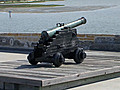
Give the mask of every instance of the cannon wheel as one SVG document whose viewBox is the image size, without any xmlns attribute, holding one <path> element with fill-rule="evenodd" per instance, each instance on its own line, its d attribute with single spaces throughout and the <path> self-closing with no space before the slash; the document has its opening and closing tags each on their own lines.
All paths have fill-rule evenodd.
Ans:
<svg viewBox="0 0 120 90">
<path fill-rule="evenodd" d="M 75 50 L 74 55 L 74 61 L 78 64 L 82 63 L 84 59 L 85 57 L 86 59 L 86 53 L 82 50 L 84 49 L 79 48 Z"/>
<path fill-rule="evenodd" d="M 57 52 L 57 53 L 53 55 L 53 65 L 55 65 L 55 67 L 59 67 L 63 64 L 61 63 L 64 63 L 65 59 L 61 53 Z"/>
<path fill-rule="evenodd" d="M 35 61 L 34 54 L 34 52 L 31 52 L 28 56 L 27 58 L 30 64 L 33 65 L 37 65 L 37 63 L 39 62 Z"/>
</svg>

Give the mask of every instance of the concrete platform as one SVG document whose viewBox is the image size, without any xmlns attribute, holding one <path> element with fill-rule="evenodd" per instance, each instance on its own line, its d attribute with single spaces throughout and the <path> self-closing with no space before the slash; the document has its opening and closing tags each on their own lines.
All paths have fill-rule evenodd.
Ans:
<svg viewBox="0 0 120 90">
<path fill-rule="evenodd" d="M 69 89 L 66 90 L 96 90 L 97 87 L 97 90 L 119 90 L 120 88 L 119 81 L 120 83 L 120 76 L 119 78 L 115 78 L 103 81 L 98 82 L 85 85 L 77 87 L 76 87 Z"/>
<path fill-rule="evenodd" d="M 56 68 L 51 64 L 43 63 L 39 64 L 36 66 L 31 66 L 26 59 L 27 54 L 13 53 L 8 51 L 6 52 L 0 52 L 0 89 L 13 90 L 52 90 L 65 89 L 80 85 L 82 85 L 90 83 L 108 79 L 116 77 L 120 77 L 120 52 L 116 52 L 100 51 L 86 51 L 87 53 L 87 57 L 82 64 L 75 64 L 73 60 L 69 60 L 67 59 L 65 64 L 58 68 Z"/>
</svg>

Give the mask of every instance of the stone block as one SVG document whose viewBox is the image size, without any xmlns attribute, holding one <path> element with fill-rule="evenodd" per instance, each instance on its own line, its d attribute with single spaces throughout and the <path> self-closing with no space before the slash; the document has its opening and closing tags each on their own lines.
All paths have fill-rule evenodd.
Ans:
<svg viewBox="0 0 120 90">
<path fill-rule="evenodd" d="M 19 90 L 39 90 L 39 88 L 35 86 L 25 85 L 19 85 Z"/>
<path fill-rule="evenodd" d="M 4 88 L 4 86 L 3 82 L 0 82 L 0 90 Z"/>
<path fill-rule="evenodd" d="M 5 82 L 4 85 L 5 83 L 5 90 L 14 90 L 14 84 L 13 83 L 9 83 Z"/>
<path fill-rule="evenodd" d="M 96 37 L 95 39 L 95 43 L 101 43 L 99 44 L 106 43 L 115 43 L 115 38 L 113 37 Z"/>
</svg>

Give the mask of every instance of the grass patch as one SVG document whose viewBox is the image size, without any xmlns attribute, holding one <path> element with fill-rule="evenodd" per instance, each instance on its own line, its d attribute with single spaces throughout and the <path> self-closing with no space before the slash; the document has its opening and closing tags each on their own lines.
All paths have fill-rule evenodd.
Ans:
<svg viewBox="0 0 120 90">
<path fill-rule="evenodd" d="M 41 1 L 12 1 L 14 2 L 10 1 L 4 1 L 2 2 L 4 3 L 0 3 L 1 4 L 5 3 L 3 4 L 7 4 L 20 3 L 37 3 L 49 1 L 65 1 L 63 0 L 45 0 Z"/>
<path fill-rule="evenodd" d="M 51 7 L 60 6 L 64 6 L 62 5 L 31 5 L 27 4 L 29 5 L 0 5 L 0 8 L 15 8 L 28 7 Z"/>
<path fill-rule="evenodd" d="M 35 3 L 46 2 L 44 1 L 12 1 L 14 2 L 10 1 L 5 1 L 4 3 L 0 3 L 1 4 L 9 4 L 22 3 Z"/>
</svg>

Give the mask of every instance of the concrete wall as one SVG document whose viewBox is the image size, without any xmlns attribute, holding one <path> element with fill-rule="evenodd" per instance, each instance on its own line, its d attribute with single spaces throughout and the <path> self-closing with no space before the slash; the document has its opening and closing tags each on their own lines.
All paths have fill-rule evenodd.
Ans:
<svg viewBox="0 0 120 90">
<path fill-rule="evenodd" d="M 91 6 L 104 5 L 120 5 L 120 0 L 65 0 L 65 5 L 68 6 Z"/>
<path fill-rule="evenodd" d="M 82 35 L 78 35 L 79 40 L 80 38 L 80 42 L 79 46 L 85 48 L 83 49 L 94 50 L 100 50 L 115 51 L 120 51 L 120 35 L 112 35 L 98 34 L 84 34 Z"/>
<path fill-rule="evenodd" d="M 78 34 L 78 37 L 80 41 L 79 46 L 85 49 L 96 50 L 105 50 L 116 51 L 120 51 L 120 35 L 113 35 L 97 34 Z M 32 49 L 34 45 L 38 42 L 39 39 L 41 34 L 39 33 L 1 33 L 0 36 L 0 47 L 18 48 L 25 48 L 30 49 L 28 48 Z"/>
<path fill-rule="evenodd" d="M 3 47 L 8 47 L 23 48 L 31 48 L 37 43 L 39 39 L 41 34 L 39 33 L 40 34 L 36 33 L 1 33 L 0 36 L 0 46 Z"/>
</svg>

